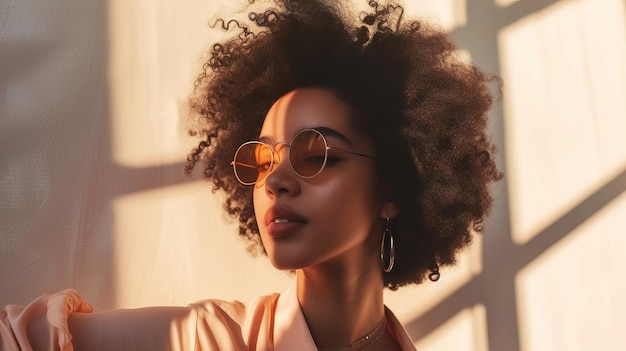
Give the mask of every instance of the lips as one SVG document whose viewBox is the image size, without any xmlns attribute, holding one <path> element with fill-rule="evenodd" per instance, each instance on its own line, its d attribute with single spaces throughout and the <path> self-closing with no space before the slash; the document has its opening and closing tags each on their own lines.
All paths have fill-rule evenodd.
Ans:
<svg viewBox="0 0 626 351">
<path fill-rule="evenodd" d="M 306 218 L 286 206 L 278 205 L 269 208 L 265 215 L 265 223 L 269 235 L 273 237 L 283 237 L 292 234 L 302 228 L 307 222 Z"/>
</svg>

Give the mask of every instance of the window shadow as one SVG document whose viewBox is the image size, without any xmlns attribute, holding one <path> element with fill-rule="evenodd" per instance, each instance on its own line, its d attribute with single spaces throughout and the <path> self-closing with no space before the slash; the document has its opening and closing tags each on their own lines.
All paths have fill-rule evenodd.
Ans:
<svg viewBox="0 0 626 351">
<path fill-rule="evenodd" d="M 406 324 L 407 330 L 414 340 L 419 340 L 441 326 L 465 308 L 470 308 L 479 303 L 486 307 L 488 350 L 520 351 L 518 307 L 515 285 L 516 275 L 536 258 L 572 233 L 579 226 L 594 215 L 626 190 L 626 167 L 616 176 L 605 183 L 559 218 L 553 221 L 528 242 L 522 245 L 514 243 L 512 237 L 508 186 L 506 177 L 494 186 L 495 207 L 485 224 L 485 234 L 483 238 L 483 271 L 438 304 Z M 498 33 L 505 27 L 525 17 L 540 11 L 557 2 L 545 0 L 521 0 L 505 8 L 497 7 L 493 1 L 467 0 L 467 25 L 454 30 L 451 34 L 459 47 L 470 52 L 474 62 L 486 71 L 501 75 L 501 64 L 498 45 Z M 502 105 L 497 103 L 490 115 L 490 127 L 494 142 L 500 149 L 496 159 L 500 169 L 506 170 L 505 149 L 505 120 Z"/>
</svg>

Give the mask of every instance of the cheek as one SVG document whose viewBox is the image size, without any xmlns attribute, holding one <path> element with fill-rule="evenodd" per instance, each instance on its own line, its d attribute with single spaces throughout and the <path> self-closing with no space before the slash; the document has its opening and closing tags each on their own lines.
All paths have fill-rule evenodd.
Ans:
<svg viewBox="0 0 626 351">
<path fill-rule="evenodd" d="M 257 224 L 262 244 L 267 252 L 270 254 L 273 250 L 272 245 L 268 246 L 268 242 L 266 242 L 266 232 L 265 221 L 264 217 L 267 210 L 271 205 L 270 200 L 265 193 L 264 187 L 255 188 L 253 191 L 253 202 L 254 214 Z"/>
<path fill-rule="evenodd" d="M 375 186 L 375 181 L 371 177 L 363 176 L 362 172 L 359 176 L 347 177 L 338 177 L 312 190 L 313 204 L 318 203 L 317 210 L 321 212 L 337 224 L 344 223 L 351 225 L 368 225 L 371 221 L 375 220 L 380 206 Z"/>
<path fill-rule="evenodd" d="M 265 192 L 264 188 L 260 187 L 255 187 L 253 191 L 253 205 L 255 217 L 260 230 L 264 222 L 264 215 L 265 211 L 269 205 L 267 205 L 269 199 L 265 196 Z"/>
</svg>

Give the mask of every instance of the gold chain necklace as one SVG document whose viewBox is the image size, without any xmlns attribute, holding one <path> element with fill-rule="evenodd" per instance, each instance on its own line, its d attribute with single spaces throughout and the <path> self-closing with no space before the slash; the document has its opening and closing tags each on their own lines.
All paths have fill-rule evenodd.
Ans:
<svg viewBox="0 0 626 351">
<path fill-rule="evenodd" d="M 382 319 L 375 328 L 366 335 L 360 338 L 353 342 L 348 346 L 318 346 L 319 348 L 340 349 L 344 349 L 351 350 L 359 348 L 360 351 L 366 350 L 375 343 L 382 333 L 386 324 L 386 319 L 383 315 Z"/>
</svg>

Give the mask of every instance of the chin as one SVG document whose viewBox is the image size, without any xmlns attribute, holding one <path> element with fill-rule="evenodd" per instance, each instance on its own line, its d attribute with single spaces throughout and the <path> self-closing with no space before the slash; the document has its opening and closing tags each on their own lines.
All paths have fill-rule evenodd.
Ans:
<svg viewBox="0 0 626 351">
<path fill-rule="evenodd" d="M 277 255 L 272 254 L 268 253 L 268 256 L 273 267 L 278 270 L 285 271 L 289 270 L 291 271 L 306 267 L 307 264 L 297 257 L 289 257 Z"/>
<path fill-rule="evenodd" d="M 284 271 L 291 270 L 295 270 L 301 268 L 302 268 L 302 266 L 289 261 L 281 260 L 270 259 L 272 266 L 278 270 Z"/>
</svg>

